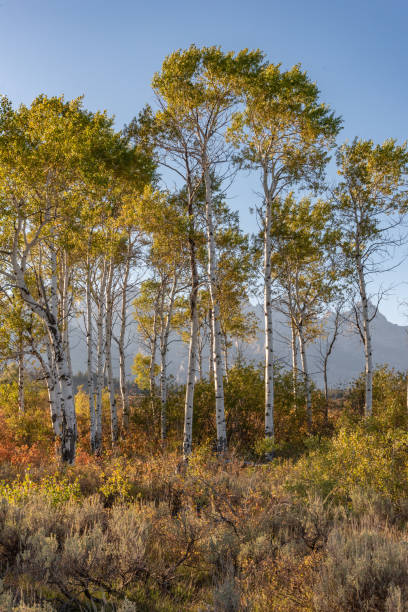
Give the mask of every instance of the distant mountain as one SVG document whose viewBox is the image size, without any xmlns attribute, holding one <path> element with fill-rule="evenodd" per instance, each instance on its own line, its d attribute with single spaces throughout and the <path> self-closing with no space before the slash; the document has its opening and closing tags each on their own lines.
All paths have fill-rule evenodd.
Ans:
<svg viewBox="0 0 408 612">
<path fill-rule="evenodd" d="M 376 365 L 386 364 L 398 370 L 404 371 L 408 369 L 408 326 L 402 326 L 389 322 L 379 311 L 371 324 L 373 343 L 373 358 Z M 337 386 L 345 384 L 358 375 L 364 369 L 364 359 L 363 346 L 359 336 L 350 326 L 345 326 L 343 333 L 338 338 L 329 361 L 329 386 Z M 248 312 L 252 311 L 259 320 L 259 328 L 256 338 L 250 343 L 235 343 L 229 352 L 231 364 L 239 351 L 247 362 L 261 363 L 264 357 L 263 322 L 263 310 L 261 306 L 248 306 Z M 276 310 L 274 316 L 274 348 L 276 359 L 284 367 L 290 367 L 290 333 L 285 316 Z M 177 336 L 172 337 L 169 354 L 169 373 L 175 377 L 176 381 L 181 383 L 185 381 L 187 362 L 188 346 L 179 340 Z M 82 331 L 77 327 L 72 330 L 72 361 L 74 373 L 86 370 L 86 352 L 85 337 Z M 321 361 L 319 357 L 319 341 L 308 347 L 308 356 L 310 371 L 317 385 L 322 385 Z M 127 350 L 129 375 L 134 355 L 139 351 L 143 351 L 142 345 L 137 341 L 135 332 L 135 339 L 129 343 Z M 208 370 L 208 351 L 205 351 L 203 357 L 204 371 Z M 114 368 L 118 371 L 118 356 L 113 345 Z M 330 327 L 330 316 L 327 323 Z"/>
</svg>

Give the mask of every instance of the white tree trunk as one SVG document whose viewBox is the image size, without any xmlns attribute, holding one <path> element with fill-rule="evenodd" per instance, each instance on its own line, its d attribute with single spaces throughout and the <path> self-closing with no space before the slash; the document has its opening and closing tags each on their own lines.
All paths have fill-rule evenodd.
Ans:
<svg viewBox="0 0 408 612">
<path fill-rule="evenodd" d="M 12 253 L 12 260 L 15 283 L 23 300 L 31 309 L 38 316 L 43 320 L 46 325 L 48 332 L 52 349 L 53 357 L 56 369 L 61 392 L 63 424 L 61 442 L 61 457 L 63 462 L 72 464 L 75 458 L 77 435 L 77 427 L 72 382 L 70 375 L 66 357 L 64 353 L 64 348 L 62 336 L 58 323 L 53 314 L 50 310 L 41 306 L 35 299 L 30 292 L 25 282 L 24 273 L 24 264 L 20 267 L 17 261 L 17 247 Z"/>
<path fill-rule="evenodd" d="M 91 286 L 91 275 L 90 270 L 91 262 L 88 254 L 87 263 L 86 294 L 87 322 L 86 329 L 87 355 L 87 382 L 90 422 L 90 445 L 92 454 L 96 451 L 96 447 L 95 443 L 96 437 L 95 400 L 94 374 L 93 367 L 93 334 L 92 311 Z"/>
<path fill-rule="evenodd" d="M 189 181 L 187 181 L 188 189 L 188 212 L 191 225 L 189 229 L 189 250 L 191 281 L 190 304 L 190 336 L 188 362 L 184 416 L 183 447 L 183 459 L 187 460 L 192 451 L 193 415 L 197 354 L 199 325 L 197 304 L 199 283 L 197 268 L 196 253 L 196 246 L 194 234 L 193 200 Z"/>
<path fill-rule="evenodd" d="M 167 438 L 167 363 L 168 343 L 174 303 L 176 292 L 178 277 L 175 271 L 173 282 L 171 288 L 169 299 L 168 309 L 166 317 L 161 316 L 162 324 L 160 343 L 161 366 L 160 375 L 160 386 L 161 408 L 161 439 L 163 446 Z"/>
<path fill-rule="evenodd" d="M 25 371 L 24 356 L 24 352 L 21 346 L 18 352 L 18 405 L 19 413 L 22 414 L 25 412 L 24 395 L 24 377 Z"/>
<path fill-rule="evenodd" d="M 306 413 L 309 432 L 312 430 L 312 414 L 311 395 L 310 378 L 308 368 L 306 349 L 306 344 L 304 336 L 302 323 L 298 327 L 299 342 L 302 368 L 303 373 L 306 396 Z"/>
<path fill-rule="evenodd" d="M 291 318 L 291 342 L 292 364 L 292 374 L 293 396 L 294 402 L 296 407 L 297 395 L 297 373 L 298 369 L 297 346 L 297 339 L 295 326 L 292 316 Z"/>
<path fill-rule="evenodd" d="M 97 328 L 97 357 L 96 380 L 95 424 L 95 452 L 100 453 L 102 449 L 102 396 L 104 377 L 104 331 L 103 326 L 105 315 L 105 304 L 104 300 L 106 283 L 106 260 L 104 260 L 102 270 L 97 302 L 97 318 L 96 322 Z"/>
<path fill-rule="evenodd" d="M 35 299 L 28 288 L 25 279 L 25 275 L 28 254 L 40 236 L 38 232 L 31 242 L 25 241 L 26 246 L 21 257 L 18 262 L 19 245 L 23 224 L 23 220 L 20 216 L 15 230 L 11 260 L 14 283 L 25 303 L 45 324 L 51 345 L 52 354 L 55 365 L 61 392 L 63 424 L 61 442 L 61 457 L 63 462 L 72 464 L 75 458 L 77 435 L 77 427 L 72 382 L 65 353 L 63 340 L 57 316 L 55 316 L 56 305 L 57 270 L 55 249 L 51 245 L 50 252 L 51 274 L 51 308 L 44 290 L 42 297 L 44 306 Z M 39 284 L 44 287 L 43 278 Z"/>
<path fill-rule="evenodd" d="M 61 390 L 63 411 L 62 412 L 63 421 L 62 432 L 62 442 L 61 446 L 62 460 L 67 463 L 73 463 L 75 458 L 77 435 L 77 426 L 72 381 L 66 356 L 64 352 L 64 344 L 60 333 L 57 326 L 50 325 L 50 335 L 52 340 L 53 356 L 55 363 L 59 383 Z"/>
<path fill-rule="evenodd" d="M 198 377 L 200 381 L 200 383 L 203 379 L 203 353 L 204 343 L 200 334 L 200 328 L 197 335 L 197 351 L 198 373 Z"/>
<path fill-rule="evenodd" d="M 41 366 L 45 380 L 46 380 L 49 403 L 51 422 L 55 437 L 61 440 L 62 432 L 62 411 L 60 399 L 60 396 L 57 392 L 59 388 L 56 372 L 55 365 L 53 362 L 52 352 L 50 342 L 46 339 L 46 345 L 47 361 L 45 361 L 42 354 L 37 349 L 33 342 L 31 349 L 33 354 L 38 360 Z"/>
<path fill-rule="evenodd" d="M 185 460 L 191 455 L 192 449 L 193 417 L 193 408 L 195 381 L 196 367 L 198 324 L 197 297 L 197 292 L 193 286 L 190 298 L 190 315 L 191 319 L 190 326 L 190 338 L 188 364 L 185 406 L 183 441 L 183 456 Z"/>
<path fill-rule="evenodd" d="M 363 268 L 360 256 L 358 254 L 356 260 L 359 282 L 359 286 L 362 305 L 363 329 L 364 341 L 365 363 L 365 416 L 372 416 L 372 400 L 373 368 L 372 345 L 368 307 L 368 301 L 366 289 L 366 285 Z"/>
<path fill-rule="evenodd" d="M 214 380 L 214 373 L 215 369 L 214 362 L 214 343 L 213 320 L 213 312 L 210 307 L 208 314 L 209 334 L 209 357 L 208 355 L 209 363 L 208 374 L 210 382 Z"/>
<path fill-rule="evenodd" d="M 112 288 L 114 268 L 113 260 L 110 260 L 108 268 L 108 276 L 106 288 L 106 319 L 105 342 L 105 355 L 109 394 L 111 421 L 111 436 L 112 446 L 116 445 L 118 438 L 118 424 L 116 400 L 114 386 L 112 360 L 112 336 L 113 314 L 113 301 Z"/>
<path fill-rule="evenodd" d="M 265 438 L 273 441 L 274 435 L 274 375 L 273 352 L 273 332 L 272 309 L 271 280 L 271 205 L 268 199 L 266 202 L 266 208 L 264 234 L 264 304 L 265 338 Z M 272 452 L 266 453 L 266 459 L 272 459 Z"/>
<path fill-rule="evenodd" d="M 47 366 L 42 359 L 40 361 L 43 368 L 44 375 L 46 379 L 49 399 L 51 421 L 52 423 L 54 433 L 56 437 L 61 438 L 62 434 L 62 412 L 60 388 L 58 384 L 57 375 L 50 345 L 48 341 L 46 344 L 47 352 Z"/>
<path fill-rule="evenodd" d="M 224 334 L 223 349 L 224 357 L 225 377 L 227 383 L 228 381 L 228 372 L 229 368 L 228 359 L 228 347 L 227 342 L 228 342 L 227 338 L 227 334 Z"/>
<path fill-rule="evenodd" d="M 222 455 L 227 449 L 227 441 L 224 402 L 223 372 L 222 351 L 222 333 L 220 323 L 220 315 L 218 299 L 217 278 L 217 262 L 213 220 L 213 209 L 211 179 L 207 160 L 204 157 L 203 164 L 205 187 L 207 239 L 208 271 L 209 284 L 213 315 L 214 355 L 214 375 L 215 389 L 216 411 L 217 445 L 217 452 Z"/>
<path fill-rule="evenodd" d="M 64 250 L 62 261 L 62 280 L 61 303 L 61 308 L 62 330 L 64 345 L 64 350 L 67 360 L 70 377 L 73 378 L 70 347 L 69 328 L 70 304 L 72 300 L 72 295 L 70 299 L 70 272 L 67 259 L 67 252 Z"/>
<path fill-rule="evenodd" d="M 129 402 L 127 386 L 126 373 L 125 337 L 127 322 L 127 292 L 130 267 L 130 247 L 129 245 L 123 279 L 121 302 L 121 322 L 119 339 L 118 343 L 119 357 L 120 390 L 122 409 L 122 425 L 123 433 L 126 434 L 129 423 Z"/>
<path fill-rule="evenodd" d="M 155 367 L 156 361 L 158 326 L 158 320 L 157 303 L 155 307 L 153 323 L 153 329 L 152 331 L 153 335 L 151 345 L 151 351 L 149 371 L 149 385 L 151 405 L 153 420 L 156 421 L 155 396 Z"/>
</svg>

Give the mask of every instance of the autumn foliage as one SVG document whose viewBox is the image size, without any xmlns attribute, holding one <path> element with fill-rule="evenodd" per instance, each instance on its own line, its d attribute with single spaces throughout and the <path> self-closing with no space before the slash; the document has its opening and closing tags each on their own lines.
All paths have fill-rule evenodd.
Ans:
<svg viewBox="0 0 408 612">
<path fill-rule="evenodd" d="M 343 395 L 343 406 L 332 402 L 325 435 L 307 435 L 300 398 L 298 413 L 287 399 L 285 373 L 276 379 L 277 420 L 282 433 L 276 444 L 274 461 L 262 465 L 256 444 L 262 425 L 262 378 L 254 367 L 232 369 L 225 391 L 232 453 L 221 461 L 214 452 L 215 434 L 205 382 L 196 387 L 196 402 L 198 409 L 195 451 L 188 464 L 181 463 L 176 443 L 183 412 L 177 387 L 170 391 L 169 449 L 160 451 L 159 423 L 155 432 L 147 427 L 150 404 L 141 397 L 132 399 L 131 423 L 128 435 L 119 447 L 98 457 L 89 454 L 89 426 L 81 388 L 76 395 L 80 440 L 76 466 L 61 466 L 48 422 L 47 403 L 40 384 L 33 382 L 28 385 L 26 413 L 20 416 L 4 398 L 11 397 L 12 386 L 4 382 L 1 388 L 0 563 L 2 582 L 0 610 L 99 610 L 125 612 L 133 610 L 166 611 L 298 611 L 403 610 L 408 600 L 408 551 L 405 540 L 408 511 L 405 495 L 408 485 L 408 439 L 402 376 L 383 367 L 374 376 L 374 416 L 368 421 L 360 417 L 359 378 Z M 322 429 L 322 401 L 318 391 L 313 394 L 316 432 Z M 243 436 L 234 435 L 237 420 L 245 425 Z M 110 431 L 104 432 L 107 449 Z"/>
</svg>

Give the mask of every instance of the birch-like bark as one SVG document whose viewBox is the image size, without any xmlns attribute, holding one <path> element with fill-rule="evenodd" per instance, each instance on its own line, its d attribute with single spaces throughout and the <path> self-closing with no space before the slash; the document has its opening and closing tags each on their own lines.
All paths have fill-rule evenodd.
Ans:
<svg viewBox="0 0 408 612">
<path fill-rule="evenodd" d="M 208 273 L 211 301 L 213 313 L 214 355 L 214 375 L 215 389 L 216 411 L 217 445 L 217 452 L 222 455 L 227 449 L 226 423 L 225 419 L 224 400 L 223 374 L 222 351 L 222 333 L 220 323 L 220 315 L 218 299 L 217 280 L 217 263 L 213 219 L 213 206 L 211 180 L 208 161 L 204 155 L 203 162 L 203 170 L 205 186 L 207 243 L 208 265 Z"/>
<path fill-rule="evenodd" d="M 273 332 L 272 309 L 271 280 L 271 253 L 272 249 L 271 240 L 271 214 L 272 216 L 271 204 L 268 197 L 266 197 L 266 209 L 264 225 L 264 259 L 263 263 L 264 273 L 264 302 L 265 348 L 265 439 L 273 440 L 274 436 L 274 376 L 273 353 Z M 271 451 L 266 454 L 266 459 L 271 459 L 273 455 Z M 267 196 L 268 194 L 265 175 L 264 182 L 264 188 Z"/>
<path fill-rule="evenodd" d="M 160 354 L 161 358 L 160 379 L 161 416 L 161 438 L 162 444 L 164 447 L 167 437 L 167 359 L 169 335 L 172 318 L 174 302 L 177 286 L 178 275 L 175 272 L 170 292 L 168 310 L 165 319 L 162 312 L 162 324 L 160 342 Z"/>
<path fill-rule="evenodd" d="M 87 384 L 90 420 L 90 447 L 93 454 L 96 450 L 96 430 L 95 407 L 95 389 L 94 385 L 93 356 L 93 334 L 92 311 L 91 282 L 91 264 L 88 252 L 87 261 L 86 292 L 87 326 L 86 331 L 87 353 Z"/>
<path fill-rule="evenodd" d="M 51 311 L 46 308 L 45 311 L 46 315 L 44 319 L 47 326 L 50 343 L 52 370 L 55 374 L 57 391 L 56 395 L 59 400 L 59 404 L 61 407 L 61 455 L 63 462 L 69 463 L 73 463 L 75 459 L 77 435 L 77 425 L 71 372 L 65 351 L 65 345 L 63 335 L 58 324 L 58 292 L 57 294 L 58 279 L 56 248 L 51 243 L 50 250 L 51 284 L 51 298 L 50 303 Z"/>
<path fill-rule="evenodd" d="M 95 424 L 95 451 L 98 455 L 102 449 L 102 396 L 104 377 L 104 341 L 103 326 L 105 315 L 105 303 L 104 299 L 105 295 L 106 279 L 107 267 L 105 258 L 102 267 L 100 286 L 97 298 L 97 318 L 96 322 L 97 328 L 97 358 L 96 381 Z"/>
<path fill-rule="evenodd" d="M 14 237 L 11 258 L 14 282 L 23 300 L 27 305 L 46 325 L 61 392 L 63 423 L 61 441 L 61 457 L 63 462 L 72 464 L 75 459 L 77 436 L 77 426 L 72 381 L 64 349 L 64 344 L 58 320 L 53 311 L 54 307 L 53 302 L 56 298 L 57 277 L 56 256 L 55 250 L 52 245 L 50 253 L 51 273 L 51 309 L 44 294 L 45 305 L 40 304 L 33 296 L 27 286 L 25 279 L 27 260 L 30 251 L 38 242 L 40 235 L 40 227 L 35 233 L 31 241 L 27 242 L 19 263 L 18 259 L 19 247 L 19 240 L 23 226 L 23 219 L 19 217 Z"/>
<path fill-rule="evenodd" d="M 64 354 L 62 338 L 56 331 L 52 331 L 53 337 L 53 349 L 57 373 L 62 391 L 63 405 L 63 409 L 62 446 L 62 460 L 67 463 L 73 463 L 75 458 L 77 435 L 77 426 L 73 390 L 72 379 L 70 375 L 68 363 Z"/>
<path fill-rule="evenodd" d="M 372 416 L 372 389 L 373 369 L 372 346 L 368 308 L 368 301 L 366 289 L 366 285 L 362 262 L 359 253 L 359 245 L 357 245 L 357 251 L 356 262 L 359 281 L 359 286 L 362 305 L 363 328 L 365 359 L 365 416 Z"/>
<path fill-rule="evenodd" d="M 61 407 L 60 396 L 58 392 L 59 388 L 55 367 L 53 360 L 50 342 L 46 340 L 46 348 L 47 360 L 45 361 L 44 357 L 32 342 L 31 352 L 38 360 L 42 369 L 47 388 L 49 403 L 51 422 L 55 437 L 61 440 L 62 430 L 62 411 Z"/>
<path fill-rule="evenodd" d="M 57 265 L 57 256 L 55 247 L 53 243 L 54 235 L 54 230 L 51 230 L 50 259 L 51 276 L 50 291 L 50 306 L 52 315 L 57 322 L 58 320 L 58 288 Z M 47 344 L 47 351 L 51 351 L 48 355 L 48 361 L 56 382 L 55 392 L 57 400 L 61 409 L 61 430 L 63 425 L 63 417 L 64 407 L 63 392 L 58 377 L 55 360 L 52 351 L 52 344 L 50 340 Z"/>
<path fill-rule="evenodd" d="M 125 266 L 121 296 L 121 316 L 120 333 L 118 342 L 119 358 L 120 395 L 121 396 L 122 412 L 122 426 L 123 434 L 126 434 L 129 423 L 129 403 L 126 376 L 125 336 L 127 324 L 127 293 L 130 268 L 130 239 Z"/>
<path fill-rule="evenodd" d="M 292 376 L 293 394 L 293 398 L 296 409 L 297 395 L 297 373 L 298 369 L 297 346 L 297 340 L 295 324 L 291 316 L 291 343 L 292 365 Z"/>
<path fill-rule="evenodd" d="M 62 332 L 64 345 L 64 351 L 66 356 L 70 377 L 73 378 L 71 355 L 70 349 L 69 326 L 70 304 L 73 297 L 69 295 L 70 289 L 70 272 L 67 259 L 67 252 L 64 250 L 62 260 L 62 280 L 61 303 Z"/>
<path fill-rule="evenodd" d="M 53 430 L 56 437 L 61 438 L 62 434 L 62 409 L 60 388 L 58 384 L 56 369 L 54 362 L 50 344 L 47 341 L 46 345 L 47 359 L 47 365 L 41 358 L 40 362 L 46 379 L 49 399 L 50 413 Z"/>
<path fill-rule="evenodd" d="M 108 275 L 106 289 L 106 319 L 105 342 L 105 355 L 109 394 L 111 422 L 111 436 L 112 446 L 116 445 L 118 438 L 118 424 L 116 400 L 114 386 L 112 360 L 112 336 L 113 314 L 113 297 L 112 290 L 114 267 L 112 258 L 108 266 Z"/>
<path fill-rule="evenodd" d="M 190 297 L 190 338 L 188 362 L 187 381 L 185 405 L 184 427 L 183 438 L 183 458 L 186 459 L 191 455 L 192 449 L 193 417 L 193 408 L 196 368 L 198 323 L 197 294 L 193 287 Z"/>
<path fill-rule="evenodd" d="M 208 370 L 209 374 L 209 380 L 212 381 L 214 380 L 214 373 L 215 369 L 214 364 L 214 352 L 215 348 L 214 342 L 213 319 L 213 312 L 210 307 L 208 314 L 209 336 L 209 357 L 208 355 L 209 362 L 209 366 Z"/>
<path fill-rule="evenodd" d="M 20 343 L 18 354 L 18 405 L 19 413 L 22 414 L 25 412 L 24 395 L 24 377 L 25 371 L 24 352 Z"/>
<path fill-rule="evenodd" d="M 303 374 L 306 396 L 306 411 L 307 421 L 309 432 L 312 430 L 312 416 L 311 393 L 310 379 L 307 360 L 306 348 L 306 344 L 303 331 L 303 326 L 301 322 L 298 327 L 298 331 L 300 350 L 302 370 Z"/>
<path fill-rule="evenodd" d="M 203 353 L 204 343 L 200 333 L 200 328 L 197 335 L 197 353 L 198 371 L 198 375 L 200 382 L 203 380 Z"/>
<path fill-rule="evenodd" d="M 187 460 L 192 451 L 193 413 L 197 354 L 199 325 L 197 304 L 199 283 L 197 268 L 196 251 L 193 199 L 190 181 L 187 181 L 188 197 L 188 212 L 190 225 L 188 238 L 191 280 L 190 305 L 190 336 L 188 360 L 184 414 L 183 449 L 183 459 Z"/>
<path fill-rule="evenodd" d="M 225 377 L 227 383 L 228 381 L 228 372 L 229 368 L 228 361 L 228 353 L 227 338 L 227 334 L 224 334 L 223 349 L 224 357 Z"/>
<path fill-rule="evenodd" d="M 158 325 L 158 311 L 156 303 L 153 318 L 153 334 L 151 344 L 151 352 L 149 370 L 149 385 L 150 397 L 152 414 L 154 422 L 156 420 L 155 397 L 155 371 L 156 357 L 157 347 Z"/>
</svg>

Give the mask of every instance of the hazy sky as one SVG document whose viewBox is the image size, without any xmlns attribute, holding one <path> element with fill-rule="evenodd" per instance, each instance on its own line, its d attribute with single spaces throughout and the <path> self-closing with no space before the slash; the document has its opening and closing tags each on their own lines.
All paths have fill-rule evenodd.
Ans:
<svg viewBox="0 0 408 612">
<path fill-rule="evenodd" d="M 152 97 L 150 83 L 153 73 L 160 69 L 163 58 L 174 49 L 191 45 L 221 45 L 224 50 L 238 50 L 242 48 L 261 48 L 272 63 L 281 62 L 285 68 L 300 62 L 320 88 L 321 98 L 343 117 L 344 127 L 338 142 L 358 136 L 380 141 L 391 136 L 402 141 L 407 138 L 408 88 L 408 2 L 401 0 L 348 0 L 325 2 L 318 0 L 253 0 L 249 2 L 222 0 L 157 2 L 122 0 L 0 0 L 0 93 L 6 94 L 14 103 L 28 103 L 38 94 L 65 95 L 67 99 L 85 94 L 85 104 L 90 110 L 105 109 L 116 116 L 118 128 L 129 121 Z M 231 190 L 230 206 L 239 209 L 243 228 L 253 232 L 256 223 L 246 210 L 257 200 L 252 187 L 241 180 Z M 393 322 L 408 323 L 399 301 L 408 299 L 408 285 L 400 284 L 382 307 L 384 314 Z M 408 278 L 408 261 L 395 271 L 384 276 L 381 281 L 385 285 L 404 283 Z"/>
</svg>

